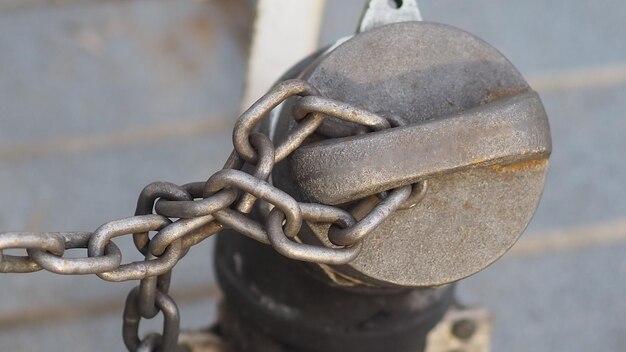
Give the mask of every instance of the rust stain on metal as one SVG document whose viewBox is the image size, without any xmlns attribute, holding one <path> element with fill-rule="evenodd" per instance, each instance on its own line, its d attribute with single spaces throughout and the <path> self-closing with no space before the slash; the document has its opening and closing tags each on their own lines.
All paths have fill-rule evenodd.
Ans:
<svg viewBox="0 0 626 352">
<path fill-rule="evenodd" d="M 513 173 L 524 170 L 529 169 L 535 168 L 542 167 L 546 165 L 548 161 L 545 157 L 540 159 L 534 159 L 516 163 L 505 165 L 495 165 L 491 166 L 492 170 L 499 173 Z"/>
<path fill-rule="evenodd" d="M 481 164 L 490 160 L 488 157 L 484 157 L 480 158 L 473 159 L 470 161 L 470 165 L 476 165 Z"/>
<path fill-rule="evenodd" d="M 520 85 L 489 91 L 481 100 L 481 105 L 487 104 L 496 100 L 507 97 L 515 95 L 523 92 L 527 90 L 527 87 Z"/>
</svg>

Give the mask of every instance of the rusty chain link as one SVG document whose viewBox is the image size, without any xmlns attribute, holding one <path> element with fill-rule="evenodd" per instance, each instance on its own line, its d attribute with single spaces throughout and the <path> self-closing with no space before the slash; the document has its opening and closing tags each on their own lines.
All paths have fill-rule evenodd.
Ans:
<svg viewBox="0 0 626 352">
<path fill-rule="evenodd" d="M 93 232 L 46 232 L 42 233 L 10 232 L 0 233 L 0 273 L 24 273 L 43 269 L 60 274 L 94 274 L 107 281 L 140 280 L 140 284 L 129 293 L 124 312 L 123 342 L 130 351 L 173 351 L 178 344 L 179 317 L 178 308 L 168 294 L 172 268 L 183 258 L 192 246 L 227 227 L 260 242 L 271 245 L 279 253 L 290 258 L 314 263 L 338 265 L 350 262 L 360 254 L 362 240 L 395 211 L 413 206 L 423 198 L 427 188 L 425 182 L 405 186 L 363 199 L 351 211 L 335 206 L 299 202 L 285 192 L 272 185 L 268 179 L 275 165 L 301 146 L 322 124 L 327 115 L 375 131 L 402 125 L 402 121 L 394 117 L 387 118 L 351 105 L 322 96 L 317 89 L 306 81 L 296 79 L 281 82 L 243 113 L 236 122 L 233 133 L 234 149 L 223 168 L 204 182 L 189 183 L 181 186 L 166 182 L 154 182 L 141 191 L 134 216 L 106 223 Z M 267 136 L 254 131 L 256 126 L 284 101 L 298 95 L 291 114 L 297 123 L 288 136 L 275 147 Z M 329 245 L 313 245 L 300 242 L 298 236 L 304 221 L 331 225 L 328 235 Z M 141 261 L 122 264 L 123 254 L 111 239 L 131 234 L 136 247 L 146 258 Z M 138 334 L 140 319 L 153 319 L 160 311 L 164 316 L 163 334 L 148 334 L 142 340 Z M 264 202 L 271 208 L 264 223 L 247 216 L 256 201 Z M 63 258 L 66 249 L 87 248 L 87 258 Z M 2 255 L 2 249 L 26 249 L 28 256 Z M 151 239 L 149 232 L 157 232 Z"/>
</svg>

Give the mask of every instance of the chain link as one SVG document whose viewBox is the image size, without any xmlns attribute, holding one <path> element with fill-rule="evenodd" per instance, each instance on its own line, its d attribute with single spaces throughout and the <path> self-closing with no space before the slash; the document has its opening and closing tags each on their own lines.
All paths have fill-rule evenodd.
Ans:
<svg viewBox="0 0 626 352">
<path fill-rule="evenodd" d="M 178 343 L 178 339 L 180 322 L 179 312 L 176 304 L 170 296 L 160 291 L 156 291 L 155 298 L 155 304 L 162 313 L 164 318 L 163 327 L 163 333 L 159 335 L 150 334 L 142 340 L 139 336 L 139 327 L 142 317 L 139 304 L 140 294 L 140 287 L 135 287 L 127 297 L 123 315 L 123 340 L 126 346 L 129 351 L 137 351 L 140 347 L 145 348 L 151 347 L 150 351 L 161 351 L 166 352 L 175 351 Z"/>
<path fill-rule="evenodd" d="M 31 272 L 43 269 L 60 274 L 94 274 L 107 281 L 140 280 L 140 284 L 129 293 L 124 312 L 123 342 L 130 351 L 173 351 L 177 345 L 179 325 L 178 308 L 168 294 L 172 269 L 186 254 L 191 247 L 227 227 L 255 240 L 273 246 L 278 253 L 290 258 L 322 264 L 341 265 L 354 260 L 360 253 L 363 239 L 397 210 L 408 208 L 420 202 L 427 190 L 426 182 L 405 186 L 363 199 L 350 211 L 334 206 L 300 202 L 268 181 L 275 164 L 283 160 L 304 143 L 313 134 L 321 130 L 326 116 L 331 116 L 355 126 L 352 133 L 380 130 L 403 125 L 403 121 L 395 117 L 385 117 L 351 105 L 322 96 L 317 89 L 306 81 L 295 79 L 280 83 L 245 111 L 236 122 L 233 132 L 234 149 L 222 169 L 203 182 L 193 182 L 181 186 L 167 182 L 152 182 L 140 192 L 134 217 L 107 222 L 93 232 L 38 233 L 16 232 L 0 233 L 0 272 Z M 293 105 L 292 114 L 296 124 L 276 148 L 267 136 L 255 131 L 255 127 L 278 106 L 290 98 L 297 99 Z M 298 236 L 304 221 L 330 225 L 328 240 L 332 245 L 302 243 Z M 132 235 L 135 246 L 144 256 L 144 260 L 122 264 L 123 254 L 112 240 L 117 237 Z M 163 334 L 149 334 L 141 340 L 138 330 L 141 319 L 153 319 L 161 311 L 164 316 Z M 265 220 L 260 222 L 248 216 L 255 203 L 262 201 L 266 209 L 270 209 Z M 63 258 L 66 249 L 87 248 L 87 258 Z M 26 249 L 28 256 L 2 255 L 2 249 Z M 150 232 L 156 232 L 151 239 Z"/>
<path fill-rule="evenodd" d="M 108 242 L 105 246 L 104 255 L 96 257 L 76 258 L 64 258 L 53 253 L 42 249 L 26 249 L 30 258 L 43 268 L 51 272 L 64 275 L 93 274 L 97 274 L 107 271 L 114 270 L 120 266 L 122 259 L 122 255 L 120 249 L 112 242 Z M 74 233 L 65 233 L 61 234 L 64 239 L 65 249 L 75 249 L 79 248 L 86 249 L 93 234 L 86 232 L 78 232 Z"/>
<path fill-rule="evenodd" d="M 0 271 L 5 272 L 11 272 L 24 273 L 37 271 L 43 269 L 29 256 L 25 257 L 21 256 L 3 255 L 2 251 L 5 249 L 38 249 L 45 250 L 60 256 L 65 252 L 65 240 L 61 233 L 49 233 L 7 232 L 0 235 Z"/>
<path fill-rule="evenodd" d="M 257 154 L 250 143 L 250 136 L 256 125 L 269 115 L 273 109 L 289 98 L 296 95 L 303 96 L 320 96 L 319 91 L 309 83 L 303 80 L 294 79 L 285 81 L 280 83 L 273 89 L 258 100 L 240 116 L 235 125 L 233 131 L 233 142 L 236 152 L 245 160 L 252 163 L 256 162 Z M 283 143 L 284 146 L 277 148 L 287 150 L 281 154 L 289 155 L 289 151 L 295 150 L 314 130 L 310 127 L 291 134 L 291 138 L 287 138 Z"/>
</svg>

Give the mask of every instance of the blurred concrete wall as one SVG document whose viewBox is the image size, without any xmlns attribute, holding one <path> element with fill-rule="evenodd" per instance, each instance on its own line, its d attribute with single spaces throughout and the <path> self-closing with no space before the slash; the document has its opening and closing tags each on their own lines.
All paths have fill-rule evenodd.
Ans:
<svg viewBox="0 0 626 352">
<path fill-rule="evenodd" d="M 107 220 L 132 215 L 139 190 L 156 179 L 181 183 L 203 179 L 219 168 L 230 150 L 230 131 L 236 115 L 243 86 L 247 40 L 252 17 L 246 1 L 86 0 L 0 0 L 0 229 L 92 230 Z M 557 1 L 424 0 L 419 3 L 426 20 L 451 24 L 479 35 L 506 54 L 541 94 L 549 114 L 553 131 L 554 150 L 544 199 L 527 234 L 506 257 L 483 272 L 460 283 L 460 296 L 467 302 L 492 308 L 496 315 L 494 351 L 624 351 L 626 347 L 626 194 L 623 184 L 626 177 L 626 98 L 626 20 L 626 3 L 616 0 L 591 2 L 579 0 Z M 62 277 L 42 272 L 28 275 L 4 275 L 0 279 L 0 351 L 121 351 L 121 310 L 126 293 L 135 283 L 111 284 L 92 277 Z M 192 251 L 174 272 L 174 295 L 181 304 L 183 329 L 203 327 L 214 317 L 215 288 L 211 265 L 211 240 Z M 325 44 L 354 31 L 364 0 L 328 0 L 321 41 Z M 124 253 L 133 253 L 131 241 L 119 241 Z M 155 322 L 142 328 L 158 327 Z"/>
</svg>

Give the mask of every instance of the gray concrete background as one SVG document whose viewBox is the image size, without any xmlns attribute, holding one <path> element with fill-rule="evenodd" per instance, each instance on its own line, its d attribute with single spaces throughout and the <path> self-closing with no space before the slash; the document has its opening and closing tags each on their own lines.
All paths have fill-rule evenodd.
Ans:
<svg viewBox="0 0 626 352">
<path fill-rule="evenodd" d="M 251 15 L 238 1 L 94 0 L 0 0 L 0 230 L 91 230 L 107 220 L 131 215 L 140 188 L 156 179 L 180 183 L 205 179 L 221 166 L 230 149 L 229 131 L 236 117 L 244 78 L 246 41 Z M 525 236 L 508 255 L 483 272 L 463 281 L 458 287 L 462 301 L 488 307 L 495 313 L 494 351 L 626 351 L 626 192 L 622 184 L 626 178 L 626 40 L 626 3 L 618 0 L 603 1 L 561 0 L 549 1 L 425 0 L 420 2 L 424 19 L 454 25 L 480 36 L 507 55 L 540 93 L 550 117 L 554 148 L 544 199 Z M 126 293 L 135 283 L 111 284 L 92 277 L 62 277 L 42 272 L 28 275 L 4 275 L 0 281 L 0 351 L 121 351 L 121 310 Z M 192 250 L 174 271 L 174 295 L 181 304 L 183 328 L 203 328 L 214 316 L 216 295 L 211 265 L 211 240 Z M 322 44 L 353 32 L 364 0 L 328 0 L 321 40 Z M 124 253 L 133 253 L 130 240 L 119 241 Z M 141 328 L 158 327 L 158 320 Z"/>
</svg>

